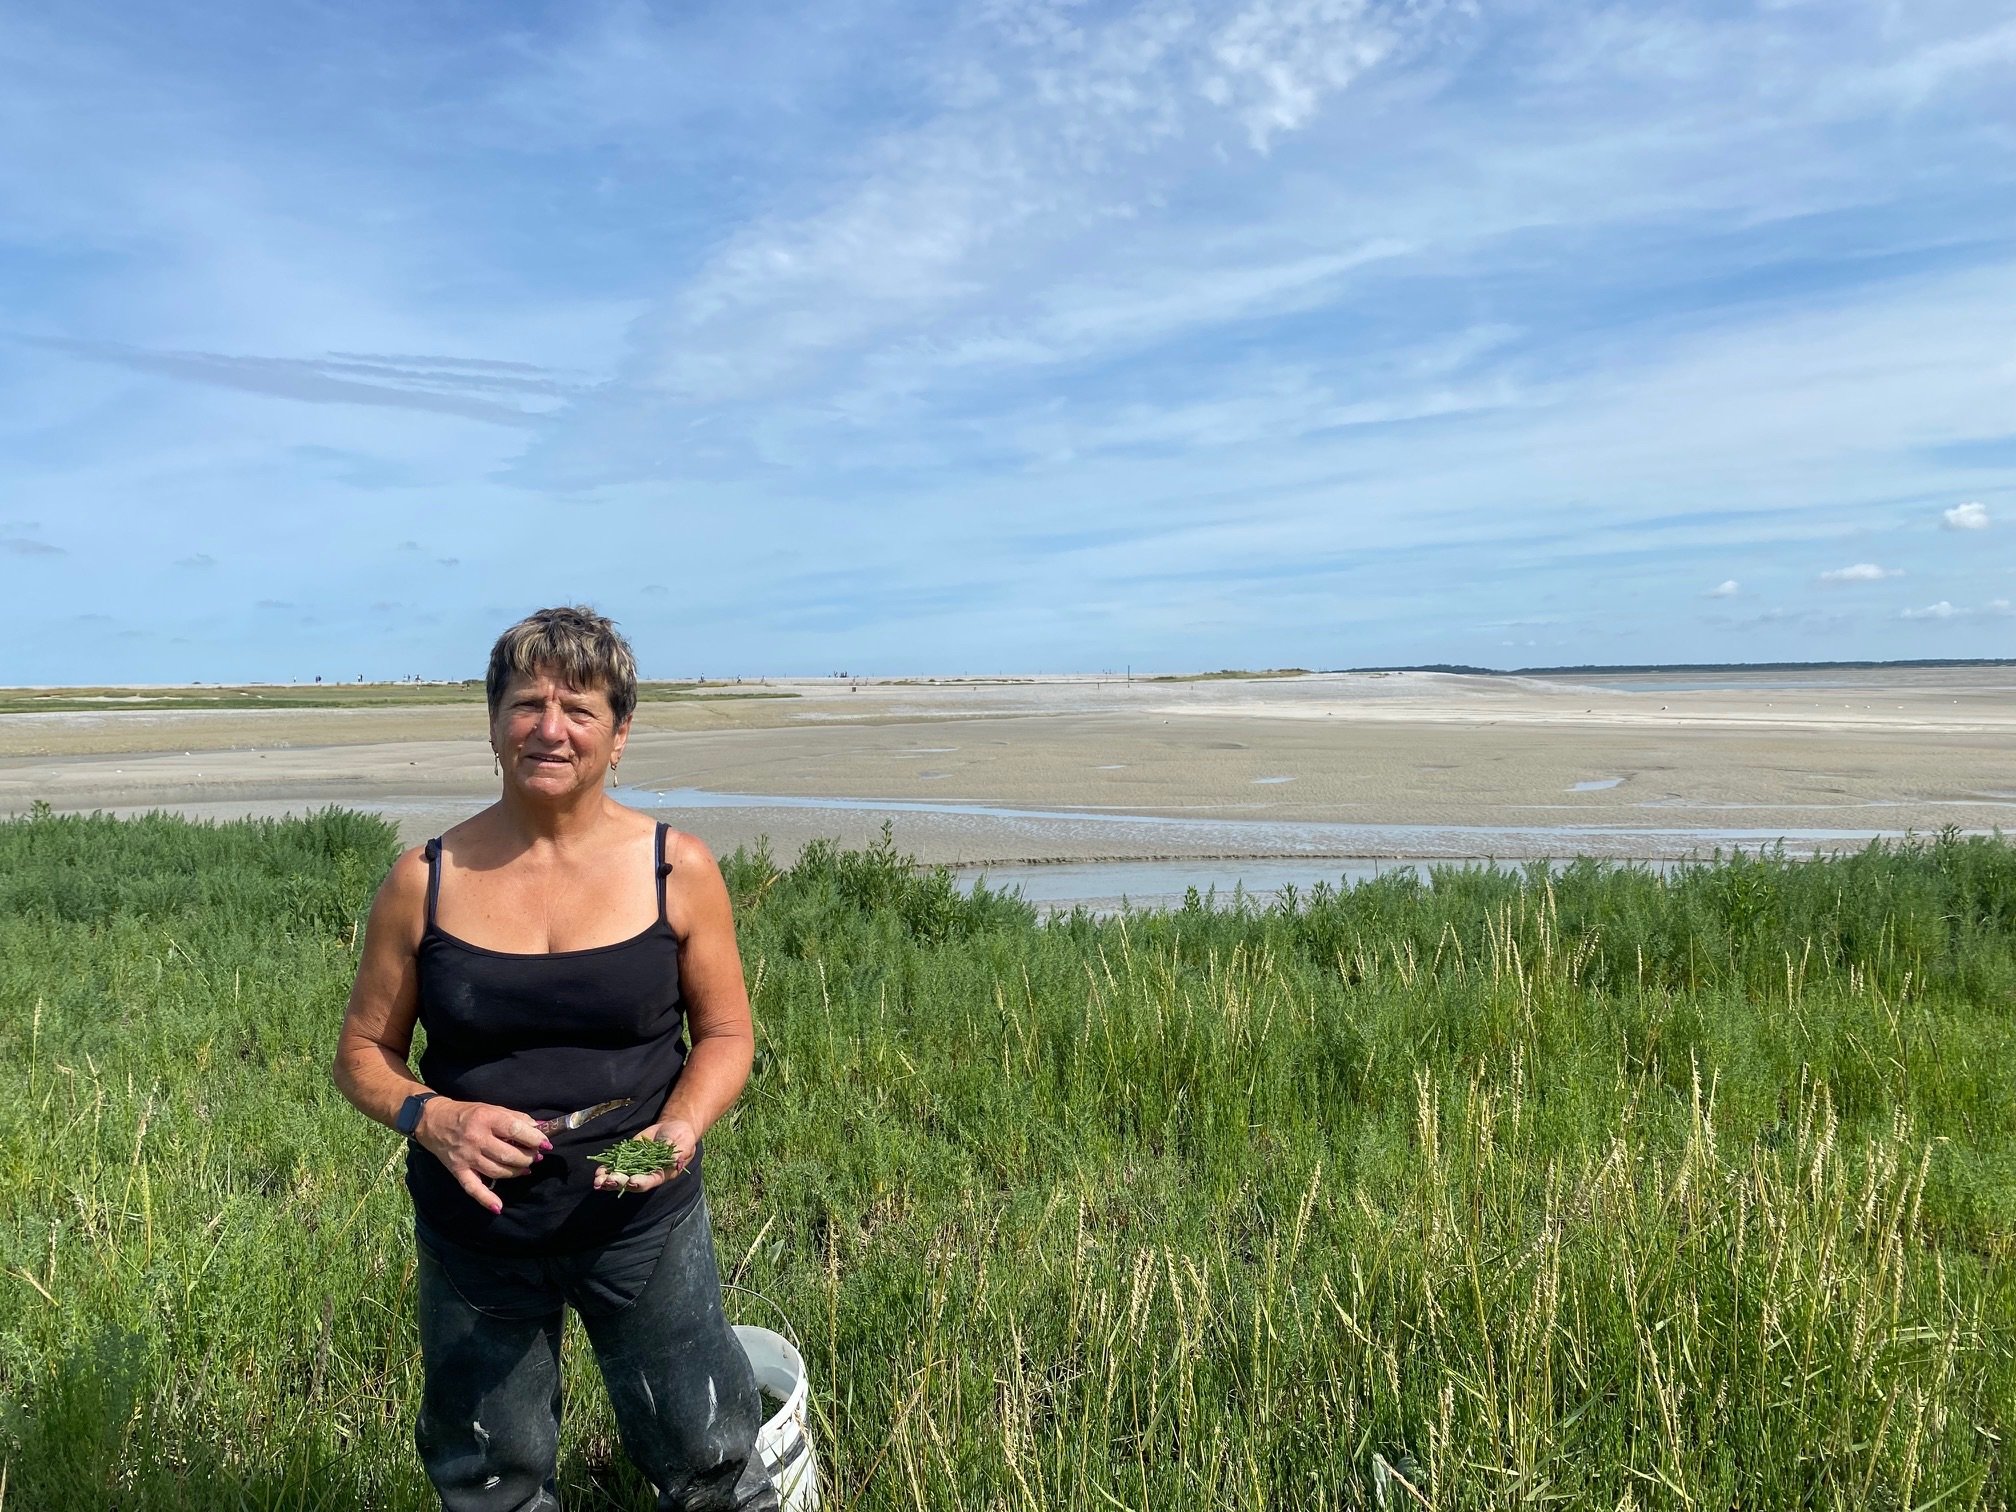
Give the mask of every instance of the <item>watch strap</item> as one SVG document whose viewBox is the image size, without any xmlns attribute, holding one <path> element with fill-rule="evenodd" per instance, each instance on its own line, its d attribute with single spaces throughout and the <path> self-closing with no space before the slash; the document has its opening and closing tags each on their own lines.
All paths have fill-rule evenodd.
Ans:
<svg viewBox="0 0 2016 1512">
<path fill-rule="evenodd" d="M 432 1092 L 423 1092 L 407 1097 L 396 1115 L 394 1123 L 395 1131 L 410 1139 L 415 1133 L 425 1104 L 440 1094 Z"/>
</svg>

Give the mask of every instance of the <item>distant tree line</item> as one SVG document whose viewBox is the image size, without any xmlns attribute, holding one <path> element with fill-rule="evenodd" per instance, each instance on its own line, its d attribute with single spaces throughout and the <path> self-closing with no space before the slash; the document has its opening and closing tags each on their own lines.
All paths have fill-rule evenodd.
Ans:
<svg viewBox="0 0 2016 1512">
<path fill-rule="evenodd" d="M 1524 676 L 1550 674 L 1610 674 L 1760 672 L 1896 669 L 1932 669 L 2016 666 L 2016 659 L 1958 658 L 1941 659 L 1712 663 L 1648 664 L 1586 664 L 1502 669 L 1464 664 L 1430 664 L 1332 669 L 1337 672 L 1354 673 L 1428 672 L 1488 676 Z"/>
</svg>

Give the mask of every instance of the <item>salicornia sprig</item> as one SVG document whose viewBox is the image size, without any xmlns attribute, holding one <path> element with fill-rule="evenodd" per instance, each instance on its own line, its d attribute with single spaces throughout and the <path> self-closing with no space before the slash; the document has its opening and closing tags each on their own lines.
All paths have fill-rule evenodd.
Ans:
<svg viewBox="0 0 2016 1512">
<path fill-rule="evenodd" d="M 638 1137 L 633 1137 L 614 1144 L 591 1156 L 591 1162 L 601 1167 L 607 1174 L 633 1177 L 675 1171 L 684 1164 L 684 1154 L 676 1144 Z M 618 1188 L 619 1196 L 624 1189 Z"/>
</svg>

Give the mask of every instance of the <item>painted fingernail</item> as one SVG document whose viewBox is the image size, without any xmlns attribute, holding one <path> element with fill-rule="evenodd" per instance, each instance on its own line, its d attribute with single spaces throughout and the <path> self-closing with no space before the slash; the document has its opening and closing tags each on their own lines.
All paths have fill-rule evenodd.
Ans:
<svg viewBox="0 0 2016 1512">
<path fill-rule="evenodd" d="M 550 1151 L 553 1147 L 550 1141 L 542 1140 L 541 1151 Z"/>
</svg>

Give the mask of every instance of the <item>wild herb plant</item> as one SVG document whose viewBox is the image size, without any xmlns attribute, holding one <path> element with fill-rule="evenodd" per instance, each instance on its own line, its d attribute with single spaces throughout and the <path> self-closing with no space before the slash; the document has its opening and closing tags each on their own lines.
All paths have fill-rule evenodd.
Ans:
<svg viewBox="0 0 2016 1512">
<path fill-rule="evenodd" d="M 613 1175 L 641 1176 L 659 1173 L 681 1162 L 682 1152 L 673 1144 L 640 1137 L 627 1139 L 613 1144 L 589 1157 L 591 1162 Z"/>
<path fill-rule="evenodd" d="M 912 867 L 889 841 L 859 853 L 816 845 L 788 870 L 759 853 L 727 860 L 757 1020 L 758 1067 L 741 1105 L 709 1136 L 709 1189 L 726 1278 L 777 1303 L 805 1347 L 830 1507 L 2010 1507 L 2016 1488 L 2016 847 L 1952 834 L 1821 860 L 1729 855 L 1670 876 L 1586 862 L 1557 877 L 1456 868 L 1256 905 L 1201 897 L 1170 913 L 1055 917 Z M 431 1503 L 409 1445 L 416 1390 L 411 1245 L 397 1140 L 344 1105 L 326 1075 L 361 914 L 393 843 L 379 822 L 331 812 L 300 823 L 222 825 L 43 817 L 0 825 L 0 1288 L 0 1506 L 423 1508 Z M 646 1506 L 581 1350 L 569 1348 L 562 1488 L 570 1506 Z M 732 1290 L 749 1322 L 777 1321 Z"/>
</svg>

